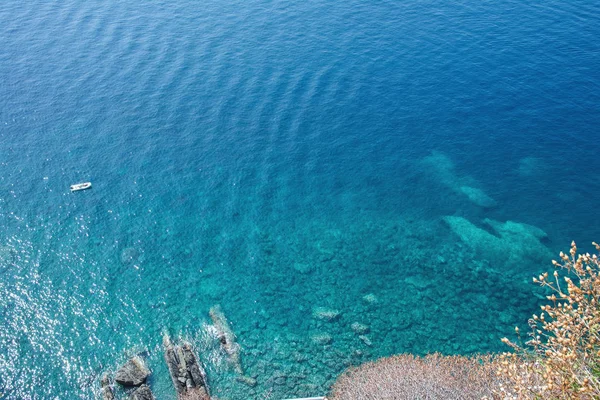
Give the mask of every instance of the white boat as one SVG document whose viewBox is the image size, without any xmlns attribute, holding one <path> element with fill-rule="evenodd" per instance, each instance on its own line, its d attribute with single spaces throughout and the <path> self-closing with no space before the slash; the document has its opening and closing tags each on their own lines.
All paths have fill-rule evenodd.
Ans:
<svg viewBox="0 0 600 400">
<path fill-rule="evenodd" d="M 92 186 L 91 182 L 83 182 L 85 183 L 80 183 L 72 185 L 70 187 L 71 192 L 73 192 L 88 189 L 92 187 Z"/>
</svg>

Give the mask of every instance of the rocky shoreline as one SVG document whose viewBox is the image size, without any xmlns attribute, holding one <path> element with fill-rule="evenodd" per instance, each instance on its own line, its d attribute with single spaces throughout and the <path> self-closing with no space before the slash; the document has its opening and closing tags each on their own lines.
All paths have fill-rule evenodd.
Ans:
<svg viewBox="0 0 600 400">
<path fill-rule="evenodd" d="M 196 355 L 193 353 L 191 344 L 183 340 L 181 345 L 174 345 L 167 334 L 163 338 L 163 343 L 165 350 L 164 357 L 168 367 L 171 378 L 179 399 L 196 400 L 211 400 L 207 384 L 206 374 Z"/>
<path fill-rule="evenodd" d="M 178 400 L 211 400 L 204 369 L 199 359 L 194 353 L 192 346 L 189 342 L 181 339 L 180 344 L 174 344 L 166 333 L 163 338 L 164 356 L 177 396 Z M 116 400 L 113 388 L 113 380 L 128 390 L 129 400 L 156 400 L 146 381 L 151 373 L 141 356 L 134 356 L 119 368 L 112 379 L 108 373 L 104 374 L 100 382 L 102 400 Z"/>
<path fill-rule="evenodd" d="M 190 342 L 181 339 L 174 342 L 168 334 L 163 334 L 164 359 L 168 369 L 178 400 L 212 400 L 207 382 L 207 376 L 203 365 Z M 152 373 L 141 356 L 136 355 L 120 366 L 112 378 L 109 373 L 104 373 L 100 381 L 101 395 L 102 400 L 115 400 L 114 382 L 121 385 L 127 393 L 129 400 L 156 400 L 146 380 Z M 237 374 L 237 380 L 251 387 L 256 386 L 256 381 L 252 376 L 245 376 L 241 361 L 241 348 L 235 339 L 235 335 L 218 304 L 210 309 L 209 315 L 213 323 L 210 328 L 216 341 Z"/>
</svg>

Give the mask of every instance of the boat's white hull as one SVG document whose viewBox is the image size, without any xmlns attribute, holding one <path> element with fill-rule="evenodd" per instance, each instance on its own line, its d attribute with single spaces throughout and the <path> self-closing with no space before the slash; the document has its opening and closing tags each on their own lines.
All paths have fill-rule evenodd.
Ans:
<svg viewBox="0 0 600 400">
<path fill-rule="evenodd" d="M 88 189 L 92 187 L 92 186 L 91 182 L 83 182 L 85 183 L 74 184 L 76 185 L 71 185 L 70 188 L 71 192 L 79 191 Z"/>
</svg>

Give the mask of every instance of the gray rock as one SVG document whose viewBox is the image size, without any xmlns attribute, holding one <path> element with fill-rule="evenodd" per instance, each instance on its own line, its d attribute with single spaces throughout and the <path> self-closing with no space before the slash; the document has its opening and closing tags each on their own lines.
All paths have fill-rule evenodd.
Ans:
<svg viewBox="0 0 600 400">
<path fill-rule="evenodd" d="M 131 359 L 120 368 L 115 375 L 115 381 L 123 385 L 128 386 L 138 386 L 145 382 L 146 378 L 150 375 L 150 370 L 146 367 L 142 358 L 136 356 Z"/>
<path fill-rule="evenodd" d="M 351 328 L 356 334 L 363 335 L 369 332 L 369 326 L 366 325 L 358 322 L 354 322 L 353 324 L 352 322 Z"/>
<path fill-rule="evenodd" d="M 187 342 L 183 341 L 182 345 L 174 345 L 167 334 L 163 336 L 163 344 L 165 348 L 165 360 L 167 364 L 171 378 L 178 394 L 177 396 L 178 400 L 211 400 L 206 382 L 206 375 L 198 359 L 193 352 L 191 344 Z"/>
<path fill-rule="evenodd" d="M 132 400 L 155 400 L 155 398 L 149 387 L 144 384 L 139 387 L 130 395 L 129 399 Z"/>
<path fill-rule="evenodd" d="M 206 379 L 204 373 L 194 355 L 190 344 L 185 342 L 183 343 L 182 349 L 183 357 L 185 361 L 186 366 L 190 376 L 193 382 L 193 387 L 206 387 Z"/>
<path fill-rule="evenodd" d="M 257 384 L 257 382 L 255 378 L 249 376 L 243 375 L 241 375 L 236 377 L 236 380 L 250 387 L 255 387 Z"/>
<path fill-rule="evenodd" d="M 110 385 L 110 379 L 108 374 L 103 374 L 102 378 L 100 383 L 101 389 L 102 400 L 113 400 L 115 399 L 114 394 Z"/>
<path fill-rule="evenodd" d="M 318 345 L 327 345 L 331 343 L 333 339 L 330 334 L 324 333 L 318 333 L 311 336 L 311 341 L 314 343 Z"/>
<path fill-rule="evenodd" d="M 179 360 L 177 356 L 177 352 L 175 347 L 171 341 L 168 335 L 164 335 L 163 340 L 163 344 L 165 348 L 165 352 L 164 355 L 167 366 L 175 388 L 178 394 L 185 392 L 186 386 L 179 381 L 180 372 L 179 369 Z"/>
<path fill-rule="evenodd" d="M 317 319 L 330 322 L 339 319 L 342 313 L 338 310 L 328 308 L 324 307 L 316 307 L 314 308 L 313 309 L 313 316 L 316 320 Z"/>
</svg>

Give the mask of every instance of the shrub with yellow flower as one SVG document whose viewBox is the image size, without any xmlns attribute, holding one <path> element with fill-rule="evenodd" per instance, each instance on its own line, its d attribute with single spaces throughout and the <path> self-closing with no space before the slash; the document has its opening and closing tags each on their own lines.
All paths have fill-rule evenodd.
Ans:
<svg viewBox="0 0 600 400">
<path fill-rule="evenodd" d="M 572 242 L 569 254 L 560 253 L 560 261 L 552 261 L 556 269 L 552 275 L 545 273 L 532 280 L 536 283 L 551 290 L 551 294 L 547 298 L 551 303 L 541 307 L 541 312 L 529 320 L 530 328 L 529 339 L 524 346 L 504 338 L 504 342 L 513 348 L 514 352 L 502 354 L 499 359 L 498 374 L 511 383 L 496 392 L 507 398 L 600 399 L 600 260 L 596 254 L 577 254 L 576 242 Z M 593 243 L 599 252 L 600 245 Z"/>
</svg>

